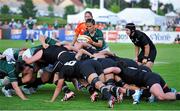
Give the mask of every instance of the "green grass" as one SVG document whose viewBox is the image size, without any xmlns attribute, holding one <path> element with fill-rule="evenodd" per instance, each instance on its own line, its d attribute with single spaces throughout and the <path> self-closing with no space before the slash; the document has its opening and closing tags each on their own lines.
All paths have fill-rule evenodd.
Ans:
<svg viewBox="0 0 180 111">
<path fill-rule="evenodd" d="M 85 91 L 81 92 L 76 91 L 72 86 L 70 83 L 69 85 L 72 90 L 76 92 L 76 97 L 69 101 L 65 102 L 61 102 L 60 99 L 62 98 L 63 94 L 61 93 L 57 100 L 53 103 L 49 103 L 44 101 L 46 100 L 50 100 L 51 97 L 53 93 L 55 87 L 56 86 L 47 84 L 48 85 L 46 85 L 39 89 L 37 93 L 31 95 L 27 95 L 29 99 L 28 101 L 24 101 L 20 100 L 17 96 L 13 96 L 12 98 L 8 98 L 4 97 L 2 93 L 0 93 L 0 110 L 14 110 L 12 109 L 19 110 L 109 110 L 109 108 L 107 108 L 107 102 L 102 100 L 100 100 L 94 103 L 91 102 L 89 98 L 89 94 Z M 158 44 L 156 45 L 158 52 L 156 62 L 153 68 L 153 72 L 158 72 L 166 81 L 170 87 L 175 87 L 179 92 L 180 90 L 180 59 L 179 61 L 180 53 L 180 45 L 172 44 Z M 142 100 L 140 104 L 138 105 L 132 105 L 132 100 L 130 99 L 126 99 L 121 103 L 116 103 L 114 109 L 117 110 L 180 110 L 180 101 L 164 101 L 150 104 Z M 111 50 L 121 57 L 125 57 L 132 58 L 134 57 L 134 48 L 132 44 L 125 44 L 111 43 L 110 46 Z M 1 53 L 4 49 L 11 47 L 30 47 L 31 43 L 26 44 L 24 41 L 0 40 L 0 49 Z M 37 41 L 35 45 L 38 45 Z"/>
</svg>

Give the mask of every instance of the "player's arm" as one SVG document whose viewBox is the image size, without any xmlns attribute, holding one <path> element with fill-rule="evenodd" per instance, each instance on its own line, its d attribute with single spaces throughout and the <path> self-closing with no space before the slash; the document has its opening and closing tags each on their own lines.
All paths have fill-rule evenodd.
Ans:
<svg viewBox="0 0 180 111">
<path fill-rule="evenodd" d="M 59 79 L 55 90 L 53 96 L 51 100 L 51 102 L 54 102 L 57 97 L 62 89 L 63 83 L 64 83 L 64 79 Z"/>
<path fill-rule="evenodd" d="M 137 63 L 138 59 L 138 58 L 140 47 L 139 47 L 135 45 L 135 60 Z"/>
<path fill-rule="evenodd" d="M 18 85 L 17 81 L 11 83 L 13 88 L 18 96 L 23 100 L 27 100 L 27 96 L 26 98 L 25 96 L 22 92 L 19 86 Z"/>
<path fill-rule="evenodd" d="M 148 57 L 149 56 L 150 48 L 149 44 L 148 44 L 144 46 L 145 50 L 144 57 Z"/>
<path fill-rule="evenodd" d="M 111 73 L 115 74 L 119 74 L 121 71 L 122 70 L 118 67 L 110 67 L 108 68 L 107 68 L 103 70 L 104 74 L 113 74 Z"/>
<path fill-rule="evenodd" d="M 109 51 L 105 51 L 107 50 L 103 51 L 98 52 L 104 55 L 111 56 L 115 56 L 115 53 L 113 53 Z"/>
<path fill-rule="evenodd" d="M 23 59 L 27 64 L 31 64 L 41 59 L 43 52 L 43 50 L 39 50 L 37 53 L 30 58 L 24 57 Z"/>
<path fill-rule="evenodd" d="M 72 42 L 72 46 L 73 45 L 76 43 L 78 36 L 79 35 L 75 33 L 74 38 Z"/>
<path fill-rule="evenodd" d="M 50 44 L 45 43 L 45 38 L 46 40 L 45 36 L 41 35 L 40 34 L 39 40 L 43 47 L 44 48 L 46 49 L 49 45 Z"/>
<path fill-rule="evenodd" d="M 147 62 L 147 60 L 149 56 L 150 48 L 149 44 L 145 45 L 144 47 L 145 51 L 144 49 L 144 57 L 142 61 L 143 64 L 146 64 Z"/>
<path fill-rule="evenodd" d="M 75 33 L 72 43 L 73 46 L 77 41 L 77 39 L 79 35 L 80 31 L 80 25 L 79 23 L 75 30 Z"/>
<path fill-rule="evenodd" d="M 87 51 L 83 49 L 80 49 L 77 53 L 75 57 L 77 60 L 81 60 L 80 59 L 83 54 L 87 55 L 91 57 L 94 57 L 92 54 Z"/>
<path fill-rule="evenodd" d="M 90 44 L 97 47 L 102 47 L 103 45 L 103 41 L 102 40 L 98 40 L 98 42 L 94 42 L 94 41 Z"/>
<path fill-rule="evenodd" d="M 66 47 L 68 50 L 78 52 L 78 49 L 68 43 L 67 43 L 63 46 Z"/>
</svg>

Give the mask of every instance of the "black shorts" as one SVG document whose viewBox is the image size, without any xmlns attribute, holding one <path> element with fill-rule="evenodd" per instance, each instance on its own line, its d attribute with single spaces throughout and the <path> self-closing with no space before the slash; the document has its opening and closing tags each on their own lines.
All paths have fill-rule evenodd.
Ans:
<svg viewBox="0 0 180 111">
<path fill-rule="evenodd" d="M 1 71 L 0 72 L 0 79 L 3 79 L 7 74 L 5 72 Z"/>
<path fill-rule="evenodd" d="M 148 61 L 154 62 L 156 57 L 157 52 L 156 49 L 153 49 L 152 51 L 151 49 L 148 57 Z M 138 56 L 138 62 L 141 62 L 141 64 L 144 57 L 144 51 L 141 51 L 139 55 Z"/>
<path fill-rule="evenodd" d="M 162 89 L 166 84 L 162 77 L 159 75 L 155 73 L 150 73 L 147 77 L 147 79 L 145 83 L 147 88 L 149 88 L 149 90 L 152 86 L 153 85 L 157 83 L 161 85 Z"/>
<path fill-rule="evenodd" d="M 95 73 L 97 73 L 99 75 L 103 73 L 103 70 L 101 65 L 98 61 L 90 59 L 85 61 L 84 60 L 81 64 L 80 62 L 80 73 L 84 75 L 83 76 L 87 79 L 88 78 L 90 74 Z"/>
</svg>

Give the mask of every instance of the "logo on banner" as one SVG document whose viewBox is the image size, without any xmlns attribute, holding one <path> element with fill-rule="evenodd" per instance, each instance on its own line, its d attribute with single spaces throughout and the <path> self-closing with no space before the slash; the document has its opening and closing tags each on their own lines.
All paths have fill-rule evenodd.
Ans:
<svg viewBox="0 0 180 111">
<path fill-rule="evenodd" d="M 109 31 L 108 34 L 108 41 L 115 42 L 118 40 L 118 32 L 116 31 Z"/>
<path fill-rule="evenodd" d="M 12 29 L 11 32 L 11 39 L 21 39 L 22 30 L 18 29 Z"/>
</svg>

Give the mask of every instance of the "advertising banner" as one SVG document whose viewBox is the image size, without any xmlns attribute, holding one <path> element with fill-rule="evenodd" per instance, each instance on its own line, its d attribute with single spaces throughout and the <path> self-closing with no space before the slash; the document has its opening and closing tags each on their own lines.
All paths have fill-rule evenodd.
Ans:
<svg viewBox="0 0 180 111">
<path fill-rule="evenodd" d="M 144 34 L 145 32 L 154 43 L 173 43 L 175 38 L 176 38 L 179 33 L 180 36 L 180 32 L 168 32 L 150 31 L 145 31 Z M 128 43 L 132 43 L 128 36 L 127 35 L 125 31 L 103 31 L 104 39 L 108 42 Z M 60 41 L 72 41 L 74 37 L 74 31 L 68 31 L 64 29 L 60 29 L 62 30 L 59 30 L 59 35 L 58 37 Z M 11 32 L 11 39 L 24 40 L 26 40 L 25 39 L 27 35 L 27 30 L 25 29 L 20 30 L 18 29 L 12 29 Z M 39 36 L 42 35 L 49 37 L 52 37 L 53 33 L 53 31 L 51 30 L 46 30 L 40 29 L 42 30 L 34 30 L 34 39 L 37 40 L 38 40 Z M 4 32 L 0 30 L 0 38 L 2 38 L 2 33 Z M 6 33 L 6 39 L 8 38 Z"/>
<path fill-rule="evenodd" d="M 2 30 L 0 28 L 0 39 L 2 39 Z"/>
</svg>

